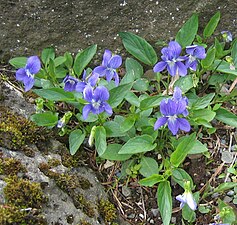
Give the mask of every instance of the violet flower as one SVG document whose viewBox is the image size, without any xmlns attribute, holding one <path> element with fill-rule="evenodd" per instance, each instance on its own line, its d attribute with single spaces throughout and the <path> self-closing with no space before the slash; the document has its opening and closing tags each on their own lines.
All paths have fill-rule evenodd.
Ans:
<svg viewBox="0 0 237 225">
<path fill-rule="evenodd" d="M 231 42 L 233 39 L 232 35 L 230 31 L 222 31 L 221 33 L 223 38 L 225 42 Z"/>
<path fill-rule="evenodd" d="M 83 108 L 83 113 L 82 111 L 83 119 L 86 120 L 90 112 L 91 112 L 94 114 L 99 114 L 105 111 L 110 115 L 112 114 L 112 109 L 110 105 L 106 102 L 109 98 L 109 93 L 107 89 L 103 86 L 99 86 L 93 90 L 93 88 L 89 86 L 88 86 L 84 89 L 83 93 L 84 99 L 90 103 L 86 105 Z"/>
<path fill-rule="evenodd" d="M 78 79 L 69 75 L 68 75 L 64 78 L 63 82 L 65 83 L 64 90 L 70 92 L 75 91 L 76 89 L 76 87 L 79 81 Z"/>
<path fill-rule="evenodd" d="M 16 80 L 23 82 L 23 83 L 25 87 L 25 92 L 29 91 L 33 86 L 34 84 L 34 75 L 38 73 L 40 71 L 41 67 L 41 63 L 39 58 L 37 57 L 39 56 L 32 56 L 27 59 L 26 67 L 18 69 L 16 72 Z"/>
<path fill-rule="evenodd" d="M 177 74 L 181 76 L 183 76 L 187 75 L 187 69 L 183 62 L 184 61 L 188 58 L 185 56 L 180 56 L 182 49 L 178 42 L 174 41 L 170 41 L 168 47 L 165 47 L 161 50 L 162 56 L 161 55 L 162 60 L 155 65 L 153 69 L 154 72 L 160 72 L 166 69 L 168 70 L 168 72 L 171 76 L 175 76 Z"/>
<path fill-rule="evenodd" d="M 181 209 L 186 204 L 191 208 L 189 209 L 196 210 L 197 208 L 197 204 L 195 200 L 191 191 L 191 186 L 190 181 L 185 181 L 184 186 L 185 191 L 184 192 L 182 195 L 178 195 L 176 198 L 177 200 L 181 202 L 180 207 Z"/>
<path fill-rule="evenodd" d="M 75 89 L 76 89 L 77 92 L 83 92 L 86 87 L 89 86 L 94 87 L 96 84 L 98 80 L 99 76 L 100 75 L 96 73 L 92 73 L 92 75 L 88 76 L 86 76 L 86 71 L 84 70 L 82 81 L 83 79 L 83 81 L 78 82 Z"/>
<path fill-rule="evenodd" d="M 113 55 L 112 57 L 112 54 L 110 50 L 105 50 L 103 57 L 102 65 L 101 66 L 97 66 L 93 71 L 94 73 L 98 73 L 100 77 L 101 77 L 105 76 L 107 81 L 109 82 L 114 78 L 116 86 L 118 86 L 119 82 L 119 77 L 117 72 L 116 71 L 117 68 L 121 66 L 122 62 L 122 60 L 121 56 L 117 55 Z"/>
<path fill-rule="evenodd" d="M 197 204 L 194 199 L 193 196 L 192 192 L 190 191 L 186 191 L 181 195 L 179 195 L 175 198 L 182 203 L 180 203 L 180 208 L 184 208 L 182 207 L 186 204 L 188 205 L 190 209 L 195 210 L 197 209 Z"/>
<path fill-rule="evenodd" d="M 171 131 L 173 135 L 176 135 L 179 129 L 184 131 L 189 132 L 191 128 L 189 122 L 184 118 L 180 118 L 178 117 L 181 113 L 185 118 L 188 114 L 187 108 L 188 104 L 188 100 L 186 97 L 182 97 L 182 92 L 180 88 L 179 87 L 175 87 L 173 97 L 170 99 L 163 99 L 160 104 L 160 111 L 163 115 L 163 117 L 158 118 L 154 125 L 154 130 L 156 130 L 167 123 L 168 125 L 169 130 Z"/>
<path fill-rule="evenodd" d="M 186 67 L 192 69 L 190 70 L 196 71 L 198 62 L 197 63 L 197 59 L 204 59 L 206 56 L 205 48 L 203 46 L 193 45 L 191 46 L 187 46 L 186 49 L 186 53 L 188 54 L 188 58 L 185 63 Z"/>
</svg>

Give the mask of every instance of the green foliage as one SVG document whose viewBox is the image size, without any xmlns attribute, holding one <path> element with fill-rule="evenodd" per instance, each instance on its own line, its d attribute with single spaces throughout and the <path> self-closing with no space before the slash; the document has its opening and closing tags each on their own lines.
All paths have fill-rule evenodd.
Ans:
<svg viewBox="0 0 237 225">
<path fill-rule="evenodd" d="M 136 35 L 129 32 L 120 32 L 119 34 L 122 40 L 124 46 L 128 52 L 141 61 L 146 64 L 151 66 L 155 64 L 157 61 L 157 56 L 155 51 L 153 48 L 147 41 L 140 37 Z"/>
<path fill-rule="evenodd" d="M 204 38 L 208 38 L 209 37 L 213 34 L 219 22 L 220 18 L 220 13 L 219 11 L 213 16 L 212 17 L 204 29 L 203 34 Z"/>
<path fill-rule="evenodd" d="M 83 142 L 85 138 L 85 134 L 83 133 L 82 132 L 80 129 L 75 129 L 77 130 L 72 131 L 69 136 L 69 147 L 71 155 L 74 155 L 80 147 Z"/>
</svg>

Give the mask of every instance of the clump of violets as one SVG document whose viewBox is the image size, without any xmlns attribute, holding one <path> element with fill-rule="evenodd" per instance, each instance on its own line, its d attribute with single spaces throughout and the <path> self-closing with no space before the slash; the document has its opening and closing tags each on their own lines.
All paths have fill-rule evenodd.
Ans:
<svg viewBox="0 0 237 225">
<path fill-rule="evenodd" d="M 193 211 L 197 209 L 197 203 L 196 203 L 194 198 L 192 192 L 191 193 L 190 181 L 186 181 L 184 185 L 184 189 L 185 189 L 184 193 L 181 195 L 179 195 L 175 198 L 182 203 L 180 203 L 180 208 L 183 208 L 186 203 L 189 207 L 189 208 L 193 210 Z"/>
<path fill-rule="evenodd" d="M 161 57 L 162 61 L 159 62 L 154 66 L 153 71 L 156 72 L 160 72 L 166 69 L 167 69 L 169 74 L 172 76 L 178 75 L 183 76 L 187 75 L 187 68 L 184 63 L 184 61 L 188 58 L 185 56 L 180 56 L 182 49 L 179 43 L 175 41 L 171 41 L 170 43 L 169 41 L 168 47 L 164 47 L 161 51 L 162 55 Z"/>
<path fill-rule="evenodd" d="M 99 74 L 100 77 L 104 77 L 105 76 L 107 81 L 110 82 L 113 78 L 115 81 L 115 85 L 118 86 L 119 82 L 119 78 L 118 74 L 116 70 L 121 66 L 122 62 L 122 57 L 118 55 L 112 55 L 112 52 L 109 50 L 105 50 L 103 57 L 102 65 L 98 66 L 95 68 L 94 68 L 93 72 Z"/>
<path fill-rule="evenodd" d="M 27 62 L 24 68 L 21 68 L 16 71 L 16 80 L 23 82 L 23 83 L 25 87 L 25 92 L 29 91 L 33 86 L 35 81 L 34 76 L 40 71 L 41 67 L 41 63 L 39 58 L 37 57 L 39 56 L 32 56 L 27 59 Z"/>
<path fill-rule="evenodd" d="M 191 70 L 195 71 L 197 70 L 198 58 L 199 60 L 201 59 L 205 59 L 206 55 L 205 48 L 203 46 L 193 45 L 191 46 L 187 46 L 186 49 L 186 53 L 188 54 L 188 58 L 185 62 L 186 67 L 191 69 Z"/>
<path fill-rule="evenodd" d="M 182 92 L 180 88 L 176 87 L 174 91 L 173 97 L 168 99 L 163 99 L 160 104 L 160 112 L 161 112 L 163 116 L 157 119 L 157 120 L 154 125 L 154 130 L 158 129 L 162 126 L 166 124 L 167 124 L 169 129 L 172 132 L 173 136 L 177 134 L 179 130 L 183 130 L 184 131 L 189 132 L 191 128 L 189 122 L 184 118 L 179 118 L 180 115 L 184 116 L 185 118 L 188 114 L 187 107 L 188 103 L 188 99 L 186 97 L 182 97 Z"/>
<path fill-rule="evenodd" d="M 91 112 L 94 114 L 99 114 L 105 111 L 107 113 L 110 115 L 112 115 L 112 109 L 110 105 L 106 102 L 109 98 L 109 91 L 103 86 L 99 86 L 94 89 L 91 87 L 89 86 L 84 89 L 83 93 L 84 99 L 90 104 L 88 104 L 83 107 L 82 116 L 83 114 L 83 119 L 86 120 L 90 112 Z"/>
</svg>

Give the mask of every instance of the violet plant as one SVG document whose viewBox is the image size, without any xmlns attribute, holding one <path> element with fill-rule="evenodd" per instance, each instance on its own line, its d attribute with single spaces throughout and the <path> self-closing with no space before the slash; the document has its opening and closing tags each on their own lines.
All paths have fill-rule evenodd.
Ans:
<svg viewBox="0 0 237 225">
<path fill-rule="evenodd" d="M 212 36 L 220 19 L 220 14 L 218 11 L 207 24 L 201 37 L 198 33 L 198 15 L 194 14 L 181 28 L 173 41 L 169 42 L 167 47 L 161 49 L 161 60 L 158 60 L 157 54 L 153 47 L 144 39 L 129 32 L 119 32 L 125 49 L 135 58 L 126 58 L 122 65 L 122 57 L 113 53 L 109 50 L 105 50 L 101 64 L 92 69 L 87 67 L 96 53 L 97 46 L 93 45 L 78 53 L 75 58 L 68 52 L 56 58 L 54 48 L 47 48 L 42 51 L 41 63 L 37 56 L 28 57 L 18 57 L 10 60 L 10 64 L 17 68 L 16 79 L 24 83 L 25 91 L 31 90 L 40 97 L 36 100 L 38 112 L 30 118 L 38 125 L 50 128 L 57 127 L 61 136 L 69 133 L 69 150 L 73 156 L 83 145 L 89 139 L 90 146 L 94 146 L 99 158 L 103 160 L 115 160 L 123 162 L 122 169 L 128 177 L 141 177 L 139 184 L 149 187 L 157 186 L 157 202 L 164 225 L 170 224 L 173 205 L 171 180 L 178 184 L 184 189 L 184 193 L 175 197 L 181 204 L 183 219 L 191 222 L 195 222 L 195 211 L 204 197 L 209 195 L 213 192 L 208 190 L 203 194 L 196 189 L 191 177 L 183 168 L 183 163 L 187 155 L 202 154 L 209 158 L 208 148 L 203 144 L 198 132 L 201 126 L 203 133 L 210 135 L 216 132 L 216 128 L 211 124 L 214 119 L 233 127 L 237 127 L 237 116 L 221 106 L 225 101 L 234 101 L 237 92 L 232 89 L 226 94 L 220 92 L 222 83 L 235 80 L 237 75 L 235 68 L 237 61 L 237 41 L 232 41 L 232 36 L 227 32 L 222 33 L 224 39 L 215 38 L 214 44 L 206 44 L 206 40 Z M 217 187 L 219 191 L 235 187 L 237 183 L 229 182 Z M 153 78 L 147 77 L 142 65 L 143 63 L 153 71 Z M 125 67 L 126 74 L 120 78 L 117 71 L 121 66 Z M 62 111 L 58 105 L 62 102 L 71 106 Z M 226 50 L 226 42 L 231 42 L 230 48 Z M 76 127 L 70 124 L 71 119 L 75 121 Z M 226 223 L 226 214 L 220 222 Z M 212 91 L 207 94 L 204 91 L 208 88 Z M 115 141 L 107 143 L 107 138 Z M 154 157 L 148 156 L 148 152 L 152 153 Z"/>
</svg>

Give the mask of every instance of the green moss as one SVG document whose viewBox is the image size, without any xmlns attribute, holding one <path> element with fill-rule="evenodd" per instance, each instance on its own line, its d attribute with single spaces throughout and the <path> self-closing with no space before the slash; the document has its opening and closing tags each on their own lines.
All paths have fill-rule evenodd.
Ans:
<svg viewBox="0 0 237 225">
<path fill-rule="evenodd" d="M 99 209 L 100 214 L 106 223 L 110 223 L 114 221 L 117 217 L 116 213 L 116 209 L 115 207 L 110 201 L 106 200 L 100 200 L 99 203 L 98 207 Z"/>
<path fill-rule="evenodd" d="M 21 116 L 14 114 L 4 107 L 0 107 L 0 146 L 15 150 L 20 149 L 22 149 L 23 146 L 27 144 L 36 142 L 41 137 L 40 132 L 39 132 L 41 128 L 39 128 L 32 122 Z"/>
<path fill-rule="evenodd" d="M 1 156 L 0 161 L 0 174 L 9 175 L 17 175 L 17 173 L 22 172 L 26 172 L 26 168 L 23 166 L 19 160 L 12 158 L 2 158 Z"/>
<path fill-rule="evenodd" d="M 16 176 L 13 176 L 5 178 L 5 180 L 7 184 L 4 189 L 4 193 L 7 203 L 9 203 L 22 208 L 29 208 L 27 207 L 36 208 L 41 208 L 42 204 L 42 203 L 46 202 L 46 198 L 44 196 L 41 188 L 39 183 L 31 182 L 30 181 L 25 179 L 19 178 Z"/>
<path fill-rule="evenodd" d="M 80 224 L 77 225 L 92 225 L 92 224 L 84 220 L 80 220 Z"/>
<path fill-rule="evenodd" d="M 22 210 L 19 208 L 13 205 L 0 205 L 0 224 L 5 225 L 47 225 L 47 223 L 46 219 L 41 216 L 43 215 L 37 214 L 35 210 L 30 210 L 28 211 Z"/>
<path fill-rule="evenodd" d="M 53 158 L 48 160 L 48 164 L 50 168 L 59 166 L 60 164 L 61 166 L 61 161 L 58 159 Z"/>
<path fill-rule="evenodd" d="M 76 208 L 78 208 L 82 210 L 87 216 L 92 217 L 95 215 L 95 212 L 90 202 L 86 200 L 84 196 L 82 195 L 84 194 L 76 194 L 72 196 L 71 196 L 73 200 L 73 202 Z"/>
</svg>

